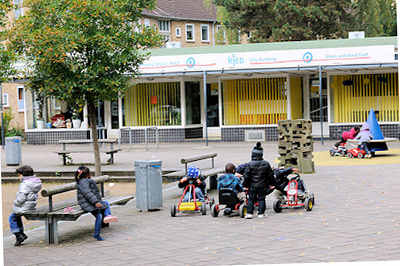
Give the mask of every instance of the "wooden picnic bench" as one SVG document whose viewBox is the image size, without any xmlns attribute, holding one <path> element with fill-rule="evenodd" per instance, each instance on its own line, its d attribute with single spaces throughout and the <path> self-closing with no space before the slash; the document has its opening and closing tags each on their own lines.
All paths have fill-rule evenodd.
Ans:
<svg viewBox="0 0 400 266">
<path fill-rule="evenodd" d="M 71 149 L 67 149 L 67 145 L 71 145 L 76 144 L 81 145 L 88 144 L 92 144 L 94 140 L 81 139 L 83 140 L 60 140 L 59 143 L 63 145 L 61 150 L 56 152 L 57 154 L 62 156 L 63 164 L 63 165 L 67 165 L 67 159 L 70 155 L 72 153 L 82 153 L 93 152 L 93 149 L 81 149 L 77 150 Z M 114 154 L 122 150 L 119 148 L 114 148 L 114 144 L 116 144 L 118 140 L 112 139 L 99 139 L 98 142 L 100 146 L 99 148 L 100 152 L 104 153 L 111 156 L 107 162 L 111 164 L 115 163 L 114 162 Z M 102 146 L 107 145 L 108 143 L 109 147 L 107 148 L 108 147 L 103 148 Z"/>
<path fill-rule="evenodd" d="M 220 173 L 224 173 L 226 169 L 222 168 L 213 168 L 215 167 L 214 163 L 214 159 L 217 155 L 217 153 L 210 153 L 212 154 L 207 154 L 190 157 L 184 158 L 181 159 L 180 162 L 185 165 L 185 169 L 183 170 L 178 171 L 169 173 L 163 176 L 167 177 L 179 179 L 183 177 L 187 174 L 187 168 L 188 163 L 207 159 L 211 159 L 211 168 L 207 169 L 201 171 L 201 175 L 207 178 L 208 176 L 209 180 L 209 188 L 212 189 L 216 189 L 217 187 L 217 175 Z"/>
<path fill-rule="evenodd" d="M 58 244 L 58 228 L 57 221 L 76 221 L 79 217 L 85 213 L 80 207 L 76 199 L 72 199 L 55 204 L 53 202 L 53 196 L 59 194 L 77 189 L 77 185 L 75 181 L 74 183 L 65 184 L 49 189 L 42 189 L 41 194 L 44 197 L 48 197 L 48 205 L 38 207 L 34 210 L 18 214 L 29 220 L 43 220 L 45 223 L 45 239 L 48 244 Z M 133 199 L 134 195 L 130 195 L 126 196 L 105 197 L 104 200 L 108 201 L 110 205 L 124 205 L 129 201 Z M 100 183 L 100 190 L 103 198 L 104 196 L 104 183 L 110 179 L 109 176 L 101 176 L 92 178 L 96 183 Z"/>
</svg>

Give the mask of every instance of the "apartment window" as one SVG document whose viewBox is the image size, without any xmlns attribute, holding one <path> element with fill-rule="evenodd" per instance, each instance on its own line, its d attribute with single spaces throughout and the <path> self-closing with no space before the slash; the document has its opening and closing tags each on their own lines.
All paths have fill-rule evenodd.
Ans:
<svg viewBox="0 0 400 266">
<path fill-rule="evenodd" d="M 194 35 L 194 25 L 192 24 L 186 24 L 186 41 L 193 41 L 195 40 Z"/>
<path fill-rule="evenodd" d="M 158 20 L 159 27 L 159 31 L 162 32 L 169 32 L 170 30 L 170 23 L 169 21 L 161 20 L 159 22 Z"/>
<path fill-rule="evenodd" d="M 146 27 L 150 27 L 150 19 L 145 18 L 144 20 L 144 24 Z"/>
<path fill-rule="evenodd" d="M 225 30 L 224 30 L 222 25 L 217 25 L 216 29 L 217 31 L 217 33 L 222 40 L 223 41 L 225 42 L 226 40 L 226 35 Z"/>
<path fill-rule="evenodd" d="M 3 93 L 3 102 L 2 100 L 3 107 L 9 107 L 8 93 Z"/>
<path fill-rule="evenodd" d="M 181 37 L 181 28 L 177 27 L 176 30 L 176 37 Z"/>
<path fill-rule="evenodd" d="M 24 111 L 24 88 L 22 87 L 18 87 L 17 89 L 17 93 L 18 101 L 17 99 L 18 105 L 18 111 Z"/>
<path fill-rule="evenodd" d="M 23 0 L 15 0 L 13 1 L 14 5 L 14 11 L 15 19 L 17 19 L 21 16 L 23 15 Z"/>
<path fill-rule="evenodd" d="M 209 42 L 209 25 L 201 25 L 201 40 L 204 42 Z"/>
</svg>

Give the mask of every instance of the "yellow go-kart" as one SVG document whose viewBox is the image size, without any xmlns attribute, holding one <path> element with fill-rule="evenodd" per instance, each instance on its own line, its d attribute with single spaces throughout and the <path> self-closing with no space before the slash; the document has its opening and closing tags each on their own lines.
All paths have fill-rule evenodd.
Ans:
<svg viewBox="0 0 400 266">
<path fill-rule="evenodd" d="M 185 212 L 199 212 L 203 215 L 207 215 L 207 206 L 206 202 L 197 201 L 195 193 L 195 187 L 191 180 L 190 183 L 186 186 L 182 195 L 178 203 L 178 205 L 175 204 L 171 205 L 170 209 L 170 213 L 172 217 L 175 217 L 177 214 Z M 183 200 L 187 192 L 188 192 L 190 196 L 188 201 L 183 202 Z"/>
</svg>

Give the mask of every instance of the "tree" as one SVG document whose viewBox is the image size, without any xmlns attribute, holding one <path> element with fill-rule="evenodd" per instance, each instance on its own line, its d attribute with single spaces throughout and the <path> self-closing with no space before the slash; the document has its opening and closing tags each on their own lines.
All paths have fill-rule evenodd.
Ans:
<svg viewBox="0 0 400 266">
<path fill-rule="evenodd" d="M 96 121 L 96 106 L 99 100 L 114 100 L 126 91 L 128 80 L 135 77 L 138 73 L 138 66 L 150 55 L 145 49 L 161 45 L 161 38 L 154 28 L 140 26 L 139 21 L 143 10 L 154 8 L 154 0 L 29 0 L 26 4 L 29 10 L 25 16 L 18 20 L 10 36 L 13 47 L 20 55 L 24 55 L 29 66 L 29 80 L 28 85 L 34 91 L 65 101 L 75 109 L 87 104 L 89 121 L 92 134 L 96 169 L 95 175 L 101 175 L 100 155 L 98 147 Z"/>
<path fill-rule="evenodd" d="M 0 84 L 8 79 L 14 72 L 12 65 L 15 59 L 14 54 L 11 50 L 7 49 L 6 43 L 7 45 L 8 22 L 8 17 L 7 15 L 11 8 L 12 7 L 11 0 L 0 0 Z"/>
<path fill-rule="evenodd" d="M 301 40 L 336 38 L 346 36 L 348 26 L 352 24 L 354 17 L 351 13 L 352 0 L 337 0 L 333 1 L 327 0 L 227 0 L 213 0 L 216 5 L 224 8 L 228 14 L 221 19 L 222 23 L 228 28 L 239 29 L 243 32 L 251 32 L 252 36 L 251 41 L 255 42 L 276 41 Z"/>
<path fill-rule="evenodd" d="M 356 26 L 355 30 L 364 31 L 367 37 L 386 36 L 397 36 L 396 9 L 395 0 L 356 0 L 353 7 L 356 19 Z"/>
</svg>

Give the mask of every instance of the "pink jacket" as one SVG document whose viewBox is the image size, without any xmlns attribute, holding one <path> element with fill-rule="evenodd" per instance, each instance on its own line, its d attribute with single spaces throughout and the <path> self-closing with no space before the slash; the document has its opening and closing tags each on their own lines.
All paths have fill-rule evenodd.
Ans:
<svg viewBox="0 0 400 266">
<path fill-rule="evenodd" d="M 349 131 L 345 131 L 342 133 L 342 137 L 346 142 L 349 139 L 354 139 L 356 135 L 356 132 L 354 128 L 350 128 L 352 129 Z"/>
</svg>

